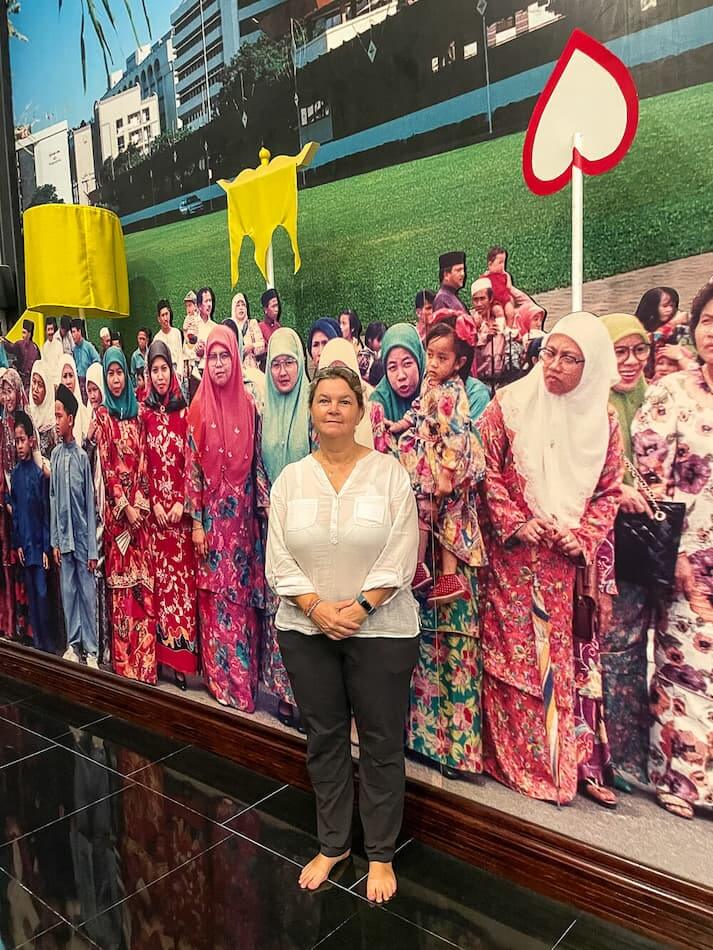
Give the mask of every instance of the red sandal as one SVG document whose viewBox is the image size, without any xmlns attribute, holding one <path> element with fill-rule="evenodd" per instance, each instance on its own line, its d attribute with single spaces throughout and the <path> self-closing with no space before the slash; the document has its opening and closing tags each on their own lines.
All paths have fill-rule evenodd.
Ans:
<svg viewBox="0 0 713 950">
<path fill-rule="evenodd" d="M 431 586 L 432 582 L 432 578 L 430 572 L 424 563 L 420 562 L 417 566 L 411 585 L 412 590 L 416 591 L 424 589 Z"/>
</svg>

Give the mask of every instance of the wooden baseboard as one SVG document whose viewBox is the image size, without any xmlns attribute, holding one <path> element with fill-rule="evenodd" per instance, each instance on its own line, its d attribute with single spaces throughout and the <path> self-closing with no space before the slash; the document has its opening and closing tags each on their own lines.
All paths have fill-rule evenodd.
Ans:
<svg viewBox="0 0 713 950">
<path fill-rule="evenodd" d="M 425 843 L 507 879 L 668 944 L 691 950 L 710 950 L 713 945 L 713 894 L 712 890 L 551 831 L 508 814 L 413 780 L 407 782 L 405 824 L 408 833 Z M 260 772 L 305 789 L 310 787 L 304 761 L 304 744 L 300 740 L 226 710 L 181 697 L 101 671 L 94 671 L 7 641 L 0 641 L 0 671 L 76 702 L 87 704 L 171 737 L 189 742 Z"/>
</svg>

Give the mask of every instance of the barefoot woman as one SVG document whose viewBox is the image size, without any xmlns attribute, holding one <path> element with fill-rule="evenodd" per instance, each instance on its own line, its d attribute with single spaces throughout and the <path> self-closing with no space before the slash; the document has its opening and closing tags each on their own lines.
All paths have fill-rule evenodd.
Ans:
<svg viewBox="0 0 713 950">
<path fill-rule="evenodd" d="M 279 645 L 307 734 L 307 763 L 316 797 L 320 853 L 301 871 L 300 886 L 314 891 L 326 880 L 335 864 L 349 857 L 353 808 L 353 779 L 350 746 L 350 717 L 353 710 L 360 739 L 360 811 L 369 865 L 367 897 L 379 903 L 391 899 L 397 888 L 391 861 L 402 820 L 404 789 L 403 733 L 408 704 L 410 677 L 418 655 L 418 609 L 410 591 L 418 540 L 416 508 L 407 473 L 396 461 L 355 442 L 355 432 L 365 410 L 361 379 L 348 367 L 333 365 L 317 373 L 310 387 L 311 418 L 321 446 L 315 453 L 284 468 L 272 488 L 266 572 L 269 584 L 281 599 L 276 619 Z"/>
</svg>

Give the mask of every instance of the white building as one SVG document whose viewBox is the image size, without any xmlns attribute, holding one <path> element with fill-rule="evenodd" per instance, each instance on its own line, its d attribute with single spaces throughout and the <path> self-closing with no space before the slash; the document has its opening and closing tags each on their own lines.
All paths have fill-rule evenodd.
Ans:
<svg viewBox="0 0 713 950">
<path fill-rule="evenodd" d="M 72 131 L 70 142 L 72 161 L 72 174 L 74 190 L 73 199 L 74 203 L 87 205 L 91 204 L 89 196 L 97 187 L 94 157 L 94 144 L 91 124 L 87 123 Z"/>
<path fill-rule="evenodd" d="M 101 100 L 105 101 L 137 84 L 140 89 L 142 99 L 146 99 L 155 94 L 158 100 L 159 118 L 162 132 L 174 130 L 181 126 L 178 118 L 177 99 L 175 84 L 175 53 L 170 30 L 162 38 L 152 45 L 146 45 L 139 47 L 127 58 L 125 68 L 112 74 L 110 78 L 111 86 Z"/>
<path fill-rule="evenodd" d="M 223 69 L 238 53 L 241 42 L 254 40 L 261 34 L 257 17 L 285 2 L 285 0 L 257 0 L 244 4 L 236 0 L 184 0 L 171 14 L 175 60 L 176 90 L 179 102 L 178 115 L 184 126 L 196 128 L 210 121 L 214 113 L 214 101 L 221 88 Z"/>
<path fill-rule="evenodd" d="M 54 185 L 58 196 L 64 203 L 73 203 L 73 196 L 69 148 L 69 129 L 66 121 L 62 121 L 32 134 L 27 127 L 17 132 L 15 143 L 23 210 L 28 206 L 37 188 L 43 185 Z"/>
<path fill-rule="evenodd" d="M 132 144 L 142 153 L 147 153 L 151 141 L 157 137 L 161 132 L 157 94 L 142 98 L 140 86 L 133 84 L 125 91 L 95 102 L 94 121 L 99 148 L 98 152 L 102 164 L 109 158 L 114 160 Z"/>
</svg>

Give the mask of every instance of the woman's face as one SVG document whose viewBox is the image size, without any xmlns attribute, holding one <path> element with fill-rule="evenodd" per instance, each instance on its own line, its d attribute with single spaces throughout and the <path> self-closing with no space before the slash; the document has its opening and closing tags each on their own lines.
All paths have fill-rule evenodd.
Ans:
<svg viewBox="0 0 713 950">
<path fill-rule="evenodd" d="M 319 360 L 323 349 L 329 340 L 326 334 L 320 331 L 316 331 L 313 333 L 310 351 L 310 355 L 315 366 L 319 365 Z"/>
<path fill-rule="evenodd" d="M 296 385 L 298 374 L 298 364 L 297 359 L 289 355 L 282 354 L 272 359 L 270 366 L 271 377 L 274 384 L 279 393 L 285 395 L 292 391 Z"/>
<path fill-rule="evenodd" d="M 69 364 L 65 364 L 62 371 L 61 382 L 73 393 L 75 389 L 76 377 L 73 367 Z"/>
<path fill-rule="evenodd" d="M 584 369 L 584 357 L 581 349 L 576 342 L 566 335 L 554 333 L 550 336 L 545 347 L 540 354 L 540 359 L 543 364 L 543 370 L 546 389 L 554 395 L 565 395 L 570 393 L 578 386 L 581 381 Z M 546 355 L 545 351 L 554 352 L 555 356 Z"/>
<path fill-rule="evenodd" d="M 0 397 L 5 408 L 8 413 L 13 413 L 16 407 L 17 397 L 13 385 L 3 381 L 0 385 Z"/>
<path fill-rule="evenodd" d="M 351 340 L 352 338 L 351 330 L 350 319 L 348 314 L 341 314 L 339 318 L 339 322 L 342 335 L 343 339 Z"/>
<path fill-rule="evenodd" d="M 233 317 L 242 324 L 247 317 L 247 307 L 246 303 L 242 298 L 238 298 L 235 303 Z"/>
<path fill-rule="evenodd" d="M 409 399 L 415 396 L 419 388 L 419 368 L 416 359 L 406 348 L 396 346 L 390 349 L 386 363 L 386 376 L 392 389 L 400 398 Z"/>
<path fill-rule="evenodd" d="M 632 391 L 637 385 L 643 374 L 650 351 L 650 346 L 639 334 L 633 333 L 617 341 L 614 346 L 614 350 L 617 361 L 617 367 L 620 377 L 620 382 L 613 387 L 614 391 L 624 393 Z"/>
<path fill-rule="evenodd" d="M 156 356 L 151 364 L 150 375 L 152 386 L 161 397 L 165 396 L 168 391 L 170 383 L 171 370 L 166 360 L 160 356 Z"/>
<path fill-rule="evenodd" d="M 662 324 L 668 323 L 671 320 L 675 313 L 675 307 L 671 295 L 664 292 L 661 296 L 659 303 L 659 318 Z"/>
<path fill-rule="evenodd" d="M 37 407 L 42 404 L 46 396 L 46 387 L 42 377 L 37 373 L 32 373 L 31 394 L 33 402 Z"/>
<path fill-rule="evenodd" d="M 713 300 L 710 300 L 704 307 L 701 313 L 701 316 L 695 331 L 695 341 L 696 349 L 706 365 L 713 366 Z"/>
<path fill-rule="evenodd" d="M 231 375 L 233 362 L 231 354 L 222 343 L 216 343 L 210 350 L 207 356 L 208 373 L 211 380 L 215 385 L 222 388 L 227 385 Z"/>
<path fill-rule="evenodd" d="M 87 394 L 89 402 L 93 410 L 99 409 L 103 401 L 102 390 L 94 383 L 88 380 L 87 385 Z"/>
<path fill-rule="evenodd" d="M 120 397 L 124 390 L 126 383 L 126 376 L 122 367 L 117 363 L 111 363 L 107 371 L 107 377 L 106 381 L 110 393 L 116 398 Z"/>
<path fill-rule="evenodd" d="M 353 438 L 355 430 L 363 415 L 354 393 L 345 380 L 335 378 L 320 381 L 314 394 L 311 410 L 313 425 L 321 440 L 339 440 L 349 436 Z"/>
</svg>

